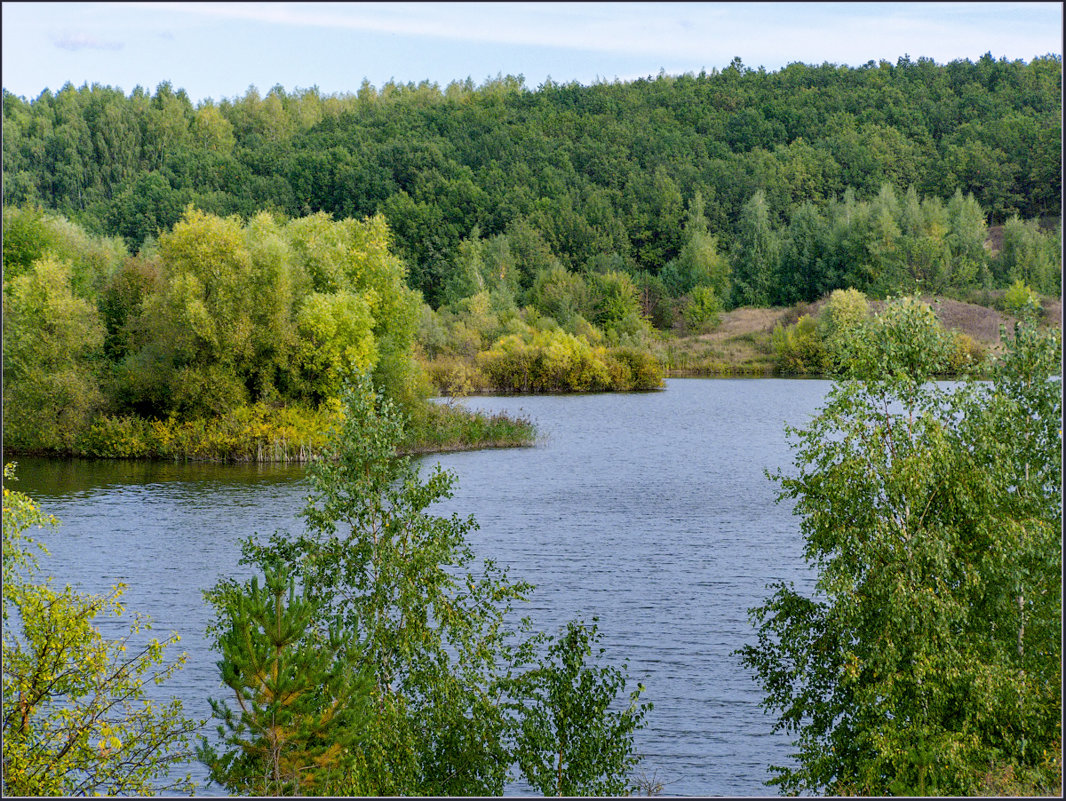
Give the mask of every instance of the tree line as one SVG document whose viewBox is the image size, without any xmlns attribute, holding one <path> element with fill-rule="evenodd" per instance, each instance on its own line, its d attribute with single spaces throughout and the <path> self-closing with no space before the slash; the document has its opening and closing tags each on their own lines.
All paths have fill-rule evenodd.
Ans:
<svg viewBox="0 0 1066 801">
<path fill-rule="evenodd" d="M 510 252 L 521 288 L 528 289 L 547 260 L 582 273 L 615 270 L 659 280 L 680 292 L 677 273 L 663 274 L 670 262 L 691 260 L 707 242 L 693 246 L 690 219 L 705 227 L 737 274 L 736 293 L 719 299 L 724 304 L 809 301 L 846 283 L 867 293 L 900 278 L 884 259 L 908 262 L 914 280 L 949 280 L 924 274 L 942 257 L 950 220 L 931 208 L 919 223 L 913 205 L 975 203 L 987 225 L 1060 215 L 1061 56 L 1011 62 L 986 56 L 940 65 L 926 58 L 848 66 L 792 64 L 775 72 L 749 68 L 736 58 L 725 70 L 584 85 L 551 82 L 530 90 L 521 77 L 501 76 L 482 83 L 364 85 L 352 94 L 323 96 L 317 89 L 248 91 L 244 97 L 194 103 L 166 82 L 153 92 L 71 84 L 28 101 L 4 91 L 4 202 L 57 210 L 93 233 L 122 236 L 133 251 L 175 225 L 188 204 L 223 217 L 236 214 L 247 220 L 267 208 L 294 219 L 323 211 L 336 219 L 383 215 L 394 233 L 397 252 L 409 265 L 408 281 L 435 308 L 447 301 L 465 242 L 484 240 Z M 881 252 L 818 255 L 848 200 L 877 206 L 877 215 L 851 236 L 884 236 Z M 934 243 L 902 245 L 894 257 L 890 216 L 905 238 L 922 226 Z M 834 259 L 870 274 L 844 276 Z M 766 239 L 776 231 L 776 250 Z"/>
</svg>

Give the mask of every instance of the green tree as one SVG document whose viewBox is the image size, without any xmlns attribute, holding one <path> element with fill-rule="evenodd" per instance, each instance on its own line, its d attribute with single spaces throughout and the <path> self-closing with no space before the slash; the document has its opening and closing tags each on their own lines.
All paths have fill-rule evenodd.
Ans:
<svg viewBox="0 0 1066 801">
<path fill-rule="evenodd" d="M 973 381 L 953 388 L 928 381 L 940 366 L 935 330 L 923 308 L 904 302 L 878 330 L 866 329 L 851 379 L 834 385 L 821 412 L 803 429 L 790 429 L 797 473 L 776 477 L 801 519 L 806 558 L 818 572 L 814 593 L 809 597 L 782 583 L 765 604 L 750 611 L 759 640 L 738 652 L 765 692 L 764 706 L 778 715 L 776 727 L 796 735 L 795 765 L 776 767 L 772 782 L 788 792 L 970 795 L 989 790 L 989 776 L 1011 776 L 1019 794 L 1057 794 L 1061 788 L 1061 461 L 1061 393 L 1051 377 L 1061 369 L 1061 336 L 1057 331 L 1039 332 L 1031 320 L 1016 327 L 990 386 Z"/>
<path fill-rule="evenodd" d="M 779 321 L 774 327 L 771 337 L 771 344 L 775 353 L 778 370 L 788 374 L 820 374 L 826 370 L 826 355 L 819 329 L 818 321 L 814 317 L 805 314 L 800 316 L 795 325 L 785 327 Z"/>
<path fill-rule="evenodd" d="M 704 213 L 704 202 L 701 194 L 697 193 L 690 204 L 688 217 L 685 227 L 680 253 L 663 268 L 661 278 L 674 297 L 679 297 L 700 286 L 710 287 L 719 299 L 728 299 L 730 290 L 730 267 L 727 259 L 718 252 L 717 239 L 709 233 Z"/>
<path fill-rule="evenodd" d="M 984 246 L 987 238 L 987 226 L 984 212 L 971 193 L 964 197 L 961 190 L 957 190 L 948 203 L 949 228 L 948 239 L 952 255 L 950 284 L 954 287 L 961 288 L 974 285 L 983 274 L 987 274 L 989 258 Z"/>
<path fill-rule="evenodd" d="M 30 270 L 5 282 L 3 301 L 4 444 L 25 449 L 68 450 L 103 404 L 97 372 L 104 339 L 104 328 L 94 305 L 74 295 L 71 286 L 71 264 L 48 256 L 34 263 Z"/>
<path fill-rule="evenodd" d="M 637 289 L 632 279 L 627 273 L 612 270 L 605 273 L 591 273 L 588 277 L 591 300 L 591 321 L 602 329 L 607 336 L 639 335 L 647 329 L 647 323 L 641 316 L 641 308 Z"/>
<path fill-rule="evenodd" d="M 1041 232 L 1036 221 L 1023 221 L 1014 215 L 1005 223 L 1003 231 L 1003 247 L 993 267 L 1003 283 L 1021 280 L 1040 292 L 1051 295 L 1061 295 L 1062 270 L 1061 263 L 1061 249 L 1055 237 Z"/>
<path fill-rule="evenodd" d="M 830 369 L 841 369 L 842 351 L 846 351 L 846 343 L 855 337 L 858 329 L 866 323 L 869 315 L 869 305 L 863 293 L 855 289 L 838 290 L 831 293 L 818 318 L 818 332 L 825 354 L 827 365 Z"/>
<path fill-rule="evenodd" d="M 634 276 L 634 281 L 638 289 L 641 315 L 657 328 L 663 330 L 670 328 L 674 321 L 674 309 L 671 300 L 670 291 L 660 276 L 652 274 L 646 271 L 641 271 Z"/>
<path fill-rule="evenodd" d="M 562 326 L 568 326 L 575 317 L 589 313 L 589 289 L 585 280 L 580 274 L 572 273 L 557 262 L 538 272 L 529 293 L 529 303 L 537 311 L 554 319 Z"/>
<path fill-rule="evenodd" d="M 422 400 L 424 391 L 412 354 L 415 334 L 420 316 L 420 298 L 405 285 L 406 268 L 392 250 L 392 236 L 383 216 L 379 215 L 360 221 L 350 218 L 334 223 L 326 214 L 316 214 L 289 222 L 286 229 L 297 263 L 311 278 L 314 291 L 324 293 L 347 291 L 364 297 L 370 311 L 377 355 L 373 371 L 374 382 L 393 400 L 403 405 L 409 405 Z"/>
<path fill-rule="evenodd" d="M 404 420 L 362 374 L 342 390 L 342 416 L 325 452 L 309 469 L 312 493 L 303 512 L 306 532 L 294 538 L 275 533 L 267 542 L 245 541 L 242 562 L 256 564 L 266 576 L 290 576 L 303 590 L 282 604 L 280 577 L 269 598 L 253 583 L 216 596 L 225 603 L 219 646 L 247 662 L 254 651 L 258 662 L 273 665 L 275 657 L 240 640 L 253 611 L 271 603 L 278 626 L 277 664 L 320 658 L 302 650 L 311 643 L 341 644 L 345 675 L 365 675 L 368 687 L 310 693 L 292 707 L 299 714 L 283 722 L 288 731 L 301 732 L 323 715 L 322 704 L 354 705 L 364 721 L 357 735 L 347 735 L 348 756 L 337 755 L 340 783 L 300 784 L 301 792 L 343 789 L 364 795 L 499 795 L 520 752 L 524 761 L 534 746 L 517 744 L 524 698 L 546 719 L 567 720 L 572 780 L 585 787 L 616 787 L 620 775 L 635 763 L 630 736 L 644 714 L 642 706 L 620 716 L 606 709 L 625 680 L 615 668 L 581 667 L 596 633 L 581 627 L 551 654 L 565 655 L 564 666 L 533 662 L 537 636 L 517 642 L 529 624 L 514 632 L 507 620 L 512 606 L 532 589 L 527 583 L 513 582 L 489 560 L 476 560 L 467 539 L 475 524 L 472 518 L 434 516 L 428 509 L 450 495 L 455 477 L 438 467 L 425 479 L 396 450 L 403 440 Z M 547 689 L 575 681 L 571 693 L 551 697 Z M 256 692 L 264 711 L 273 700 L 264 684 Z M 253 637 L 264 644 L 272 634 L 268 631 Z M 226 680 L 241 678 L 224 665 Z M 582 689 L 594 691 L 583 702 Z"/>
<path fill-rule="evenodd" d="M 3 270 L 5 282 L 27 271 L 33 263 L 44 257 L 46 252 L 55 249 L 58 237 L 47 221 L 44 210 L 39 207 L 25 207 L 3 206 Z"/>
<path fill-rule="evenodd" d="M 685 325 L 692 331 L 709 330 L 718 324 L 722 305 L 711 286 L 697 286 L 690 292 L 684 312 Z"/>
<path fill-rule="evenodd" d="M 901 287 L 905 277 L 903 242 L 903 233 L 900 226 L 901 210 L 899 200 L 893 186 L 885 183 L 869 206 L 869 221 L 866 239 L 865 270 L 852 269 L 852 275 L 859 279 L 853 282 L 852 286 L 874 292 L 880 297 Z M 908 290 L 914 290 L 912 285 Z"/>
<path fill-rule="evenodd" d="M 1020 314 L 1029 306 L 1037 306 L 1039 302 L 1038 297 L 1029 286 L 1020 279 L 1016 279 L 1004 294 L 1002 301 L 1004 309 L 1013 314 Z"/>
<path fill-rule="evenodd" d="M 344 390 L 344 418 L 325 453 L 311 467 L 312 499 L 304 511 L 307 533 L 291 540 L 275 536 L 268 545 L 245 544 L 245 559 L 267 566 L 283 556 L 312 601 L 320 605 L 319 620 L 363 645 L 357 664 L 371 676 L 372 719 L 364 746 L 367 794 L 500 794 L 510 762 L 504 736 L 509 724 L 499 703 L 506 648 L 503 621 L 512 601 L 523 597 L 530 586 L 512 582 L 489 561 L 474 572 L 467 535 L 474 525 L 473 519 L 435 517 L 427 511 L 432 504 L 449 496 L 454 477 L 438 467 L 426 480 L 419 477 L 407 458 L 395 453 L 403 435 L 403 420 L 364 377 Z"/>
<path fill-rule="evenodd" d="M 215 105 L 209 103 L 202 106 L 195 111 L 190 123 L 190 134 L 192 138 L 199 147 L 208 151 L 223 154 L 231 153 L 235 144 L 232 125 L 221 113 Z"/>
<path fill-rule="evenodd" d="M 835 337 L 834 357 L 845 377 L 869 382 L 891 382 L 893 393 L 909 398 L 921 396 L 923 382 L 946 370 L 949 363 L 952 343 L 931 306 L 913 297 L 903 297 L 888 301 L 880 314 L 866 320 L 864 324 L 854 323 Z M 857 321 L 862 302 L 853 296 L 841 304 L 851 310 L 841 309 L 841 317 Z"/>
<path fill-rule="evenodd" d="M 372 369 L 377 359 L 377 348 L 372 332 L 373 319 L 365 298 L 346 291 L 329 294 L 312 293 L 305 299 L 297 315 L 297 324 L 301 339 L 298 353 L 302 372 L 309 387 L 307 394 L 316 403 L 336 396 L 344 371 L 348 369 Z"/>
<path fill-rule="evenodd" d="M 830 274 L 828 247 L 828 224 L 816 207 L 810 202 L 805 202 L 793 210 L 783 247 L 776 296 L 777 301 L 788 305 L 797 301 L 812 302 L 834 286 L 836 277 Z"/>
<path fill-rule="evenodd" d="M 150 795 L 166 790 L 192 793 L 191 777 L 168 777 L 170 770 L 189 756 L 189 738 L 201 725 L 184 717 L 181 701 L 152 702 L 145 691 L 146 685 L 163 683 L 184 665 L 186 655 L 167 663 L 164 650 L 178 640 L 177 635 L 145 642 L 141 631 L 151 628 L 148 618 L 135 614 L 129 632 L 116 640 L 105 639 L 95 622 L 98 617 L 121 617 L 121 584 L 105 595 L 82 594 L 69 586 L 57 590 L 50 579 L 41 580 L 33 540 L 25 533 L 29 528 L 56 525 L 55 519 L 44 515 L 30 498 L 6 486 L 14 477 L 14 466 L 4 467 L 3 512 L 3 792 L 5 796 L 32 796 L 108 794 Z"/>
<path fill-rule="evenodd" d="M 137 179 L 115 194 L 109 205 L 106 218 L 107 228 L 124 237 L 133 250 L 140 249 L 145 242 L 174 226 L 181 218 L 183 208 L 189 200 L 189 194 L 174 188 L 164 175 L 159 172 L 146 172 L 140 174 Z"/>
<path fill-rule="evenodd" d="M 759 189 L 742 209 L 734 250 L 733 270 L 735 285 L 734 301 L 739 305 L 762 306 L 770 305 L 773 278 L 777 275 L 780 246 L 779 238 L 770 219 L 765 193 Z"/>
<path fill-rule="evenodd" d="M 442 303 L 452 304 L 486 289 L 484 255 L 485 244 L 480 237 L 480 229 L 475 226 L 469 237 L 460 243 L 454 268 L 445 285 L 442 294 Z"/>
<path fill-rule="evenodd" d="M 362 794 L 360 759 L 363 733 L 368 722 L 369 680 L 357 671 L 358 644 L 346 640 L 336 631 L 325 631 L 317 624 L 318 606 L 296 592 L 295 581 L 268 567 L 261 587 L 257 576 L 242 585 L 224 579 L 205 595 L 215 608 L 214 647 L 219 652 L 222 681 L 232 692 L 238 708 L 232 710 L 225 700 L 210 699 L 214 716 L 221 721 L 218 727 L 221 752 L 204 737 L 197 755 L 209 767 L 211 779 L 231 793 L 250 795 L 291 795 Z"/>
<path fill-rule="evenodd" d="M 633 733 L 640 728 L 651 703 L 638 703 L 644 685 L 640 685 L 629 695 L 629 706 L 620 710 L 610 709 L 626 685 L 625 667 L 586 663 L 587 659 L 602 660 L 604 648 L 595 649 L 599 636 L 596 621 L 590 627 L 573 620 L 548 649 L 546 659 L 520 677 L 515 695 L 518 700 L 519 729 L 516 744 L 517 763 L 524 778 L 544 796 L 570 796 L 621 795 L 633 790 L 631 773 L 640 760 L 633 752 Z"/>
<path fill-rule="evenodd" d="M 169 379 L 178 411 L 189 416 L 220 414 L 249 400 L 249 374 L 254 352 L 252 340 L 256 307 L 253 291 L 255 266 L 243 237 L 241 220 L 235 217 L 224 219 L 189 207 L 178 224 L 159 238 L 159 252 L 168 280 L 162 293 L 154 297 L 146 312 L 161 329 L 156 336 L 163 347 L 172 349 L 175 372 Z"/>
</svg>

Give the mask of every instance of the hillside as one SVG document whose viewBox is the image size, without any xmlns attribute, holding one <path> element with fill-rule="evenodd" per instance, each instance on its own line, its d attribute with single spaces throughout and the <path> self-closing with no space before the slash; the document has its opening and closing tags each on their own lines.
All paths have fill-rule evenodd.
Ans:
<svg viewBox="0 0 1066 801">
<path fill-rule="evenodd" d="M 821 300 L 815 303 L 786 307 L 760 308 L 742 307 L 722 314 L 720 324 L 711 332 L 678 339 L 660 346 L 662 352 L 671 352 L 674 357 L 674 365 L 668 369 L 668 374 L 678 376 L 711 372 L 729 374 L 769 374 L 773 372 L 774 362 L 769 340 L 776 324 L 791 325 L 803 314 L 816 315 L 826 301 Z M 999 350 L 1001 325 L 1009 329 L 1015 320 L 1013 316 L 990 307 L 944 297 L 924 296 L 922 300 L 932 305 L 940 321 L 948 331 L 964 333 L 988 350 Z M 1060 298 L 1044 298 L 1042 302 L 1045 324 L 1062 329 L 1062 303 Z M 884 305 L 884 301 L 870 301 L 871 311 L 878 312 Z"/>
<path fill-rule="evenodd" d="M 792 64 L 773 73 L 745 66 L 739 58 L 723 70 L 582 85 L 547 83 L 532 89 L 513 76 L 473 83 L 363 86 L 349 95 L 323 96 L 313 89 L 287 92 L 281 87 L 194 106 L 183 90 L 163 82 L 154 93 L 70 84 L 27 101 L 4 91 L 4 202 L 9 205 L 40 204 L 100 234 L 121 235 L 134 251 L 177 223 L 188 203 L 213 214 L 248 218 L 266 208 L 293 219 L 322 211 L 337 219 L 384 215 L 397 253 L 408 263 L 408 282 L 436 309 L 455 295 L 449 289 L 464 269 L 464 249 L 483 244 L 511 269 L 520 288 L 528 290 L 538 271 L 556 261 L 573 272 L 617 270 L 663 278 L 673 297 L 686 292 L 684 274 L 663 272 L 708 249 L 708 241 L 692 244 L 691 228 L 704 226 L 733 268 L 732 296 L 725 307 L 783 305 L 813 301 L 834 287 L 853 286 L 875 297 L 894 290 L 897 278 L 923 278 L 931 257 L 926 246 L 883 242 L 866 274 L 854 274 L 856 242 L 873 223 L 890 239 L 897 234 L 881 219 L 890 214 L 905 239 L 934 226 L 948 230 L 952 258 L 985 236 L 975 223 L 1004 227 L 1010 219 L 1057 219 L 1061 211 L 1061 57 L 1009 62 L 988 56 L 941 65 L 923 58 L 849 66 Z M 1053 270 L 1022 268 L 1024 279 L 1046 295 L 1059 283 Z M 1003 281 L 993 265 L 993 286 Z"/>
</svg>

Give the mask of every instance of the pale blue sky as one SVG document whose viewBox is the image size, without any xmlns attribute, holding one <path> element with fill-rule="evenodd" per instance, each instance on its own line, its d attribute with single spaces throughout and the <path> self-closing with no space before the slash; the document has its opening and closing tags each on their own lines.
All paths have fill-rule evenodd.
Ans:
<svg viewBox="0 0 1066 801">
<path fill-rule="evenodd" d="M 478 85 L 497 74 L 524 75 L 527 87 L 536 88 L 550 76 L 554 82 L 609 80 L 720 69 L 738 55 L 749 66 L 776 70 L 791 62 L 861 65 L 870 60 L 929 57 L 943 64 L 957 58 L 977 59 L 986 52 L 1012 60 L 1062 52 L 1062 4 L 1056 3 L 224 3 L 3 3 L 3 87 L 29 100 L 68 82 L 108 84 L 128 93 L 138 84 L 151 91 L 164 79 L 187 91 L 193 101 L 242 96 L 251 84 L 264 93 L 277 83 L 289 90 L 318 86 L 323 93 L 355 92 L 365 78 L 378 87 L 387 81 L 447 83 L 469 77 Z"/>
</svg>

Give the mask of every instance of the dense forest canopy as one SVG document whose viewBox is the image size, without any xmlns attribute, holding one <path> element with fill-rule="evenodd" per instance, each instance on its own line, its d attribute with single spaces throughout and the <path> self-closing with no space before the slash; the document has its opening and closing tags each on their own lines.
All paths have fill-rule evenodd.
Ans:
<svg viewBox="0 0 1066 801">
<path fill-rule="evenodd" d="M 491 246 L 498 265 L 512 266 L 516 291 L 530 291 L 539 272 L 556 264 L 576 273 L 625 272 L 674 295 L 692 289 L 694 265 L 727 256 L 734 273 L 731 288 L 706 278 L 727 305 L 811 301 L 833 288 L 851 286 L 875 294 L 915 287 L 917 282 L 1005 284 L 1009 275 L 981 275 L 982 254 L 973 249 L 983 226 L 1061 215 L 1061 55 L 1012 62 L 986 54 L 975 62 L 904 58 L 856 67 L 794 63 L 776 72 L 750 69 L 737 58 L 724 70 L 620 82 L 545 84 L 533 91 L 520 77 L 502 76 L 476 87 L 472 82 L 364 85 L 354 93 L 337 97 L 276 86 L 264 96 L 251 87 L 243 98 L 195 103 L 165 82 L 154 92 L 69 84 L 28 101 L 4 90 L 3 197 L 7 205 L 38 205 L 61 213 L 97 235 L 121 236 L 133 251 L 173 227 L 189 204 L 209 213 L 250 219 L 265 208 L 291 219 L 324 211 L 338 220 L 383 215 L 408 266 L 408 281 L 434 308 L 456 297 L 455 276 L 467 241 Z M 1058 265 L 1013 270 L 1043 292 L 1058 294 Z M 948 275 L 964 251 L 963 277 Z"/>
</svg>

